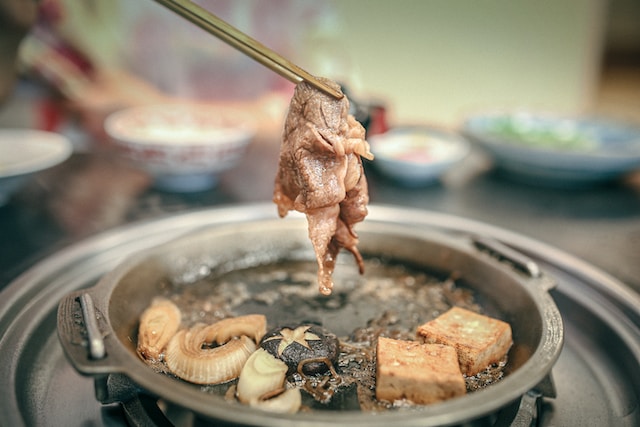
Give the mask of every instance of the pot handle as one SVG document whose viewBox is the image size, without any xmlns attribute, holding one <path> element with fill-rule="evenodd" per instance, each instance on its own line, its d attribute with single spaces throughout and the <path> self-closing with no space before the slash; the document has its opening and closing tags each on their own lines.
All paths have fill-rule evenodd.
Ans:
<svg viewBox="0 0 640 427">
<path fill-rule="evenodd" d="M 514 267 L 532 278 L 540 278 L 542 275 L 542 271 L 535 261 L 523 254 L 499 241 L 490 238 L 479 236 L 473 236 L 472 241 L 475 247 L 480 250 L 486 252 L 499 260 L 509 262 Z"/>
<path fill-rule="evenodd" d="M 487 253 L 500 261 L 505 261 L 531 278 L 538 280 L 543 291 L 549 292 L 556 287 L 556 282 L 543 274 L 541 269 L 535 261 L 518 251 L 497 240 L 480 236 L 472 236 L 472 242 L 476 248 Z"/>
<path fill-rule="evenodd" d="M 472 240 L 475 246 L 479 249 L 488 253 L 501 260 L 505 260 L 513 264 L 513 266 L 533 278 L 537 278 L 541 276 L 541 271 L 539 267 L 534 261 L 517 251 L 498 241 L 484 237 L 478 236 L 474 236 Z"/>
<path fill-rule="evenodd" d="M 67 294 L 59 303 L 57 317 L 57 328 L 59 339 L 68 358 L 78 371 L 85 374 L 95 375 L 106 374 L 121 371 L 114 362 L 114 357 L 109 355 L 108 346 L 108 336 L 104 333 L 107 329 L 106 318 L 96 307 L 88 289 Z"/>
<path fill-rule="evenodd" d="M 80 372 L 94 377 L 95 394 L 98 401 L 104 404 L 109 404 L 118 402 L 122 403 L 126 412 L 135 407 L 139 398 L 140 390 L 128 377 L 122 364 L 118 363 L 116 352 L 109 352 L 110 337 L 106 331 L 111 330 L 104 315 L 96 308 L 90 289 L 77 291 L 69 294 L 61 300 L 58 309 L 58 335 L 63 348 L 72 365 Z M 146 420 L 141 423 L 131 421 L 132 426 L 141 427 L 159 426 L 171 424 L 158 423 L 153 424 L 139 414 L 137 420 Z M 156 415 L 154 419 L 161 419 Z"/>
</svg>

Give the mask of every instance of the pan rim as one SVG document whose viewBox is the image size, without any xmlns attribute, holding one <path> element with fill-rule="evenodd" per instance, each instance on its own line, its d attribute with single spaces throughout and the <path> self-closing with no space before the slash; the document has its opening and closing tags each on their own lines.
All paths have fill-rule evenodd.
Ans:
<svg viewBox="0 0 640 427">
<path fill-rule="evenodd" d="M 369 413 L 357 411 L 341 411 L 338 419 L 356 425 L 379 425 L 402 421 L 404 425 L 441 425 L 474 419 L 492 412 L 514 401 L 538 384 L 550 371 L 561 351 L 563 338 L 562 321 L 559 311 L 548 292 L 537 286 L 532 286 L 529 293 L 533 295 L 543 320 L 549 320 L 550 324 L 543 328 L 540 343 L 528 360 L 514 372 L 499 382 L 481 391 L 456 399 L 407 411 L 390 411 L 386 413 Z M 318 412 L 288 416 L 267 413 L 242 406 L 242 411 L 229 411 L 229 402 L 219 402 L 187 384 L 178 385 L 175 380 L 168 377 L 161 378 L 154 372 L 140 362 L 145 369 L 132 369 L 130 365 L 124 365 L 119 370 L 144 389 L 167 400 L 189 408 L 207 417 L 251 425 L 298 425 L 336 422 L 336 414 Z M 121 264 L 101 279 L 93 288 L 100 294 L 110 295 L 117 285 L 117 280 L 145 259 L 183 240 L 188 241 L 193 232 L 140 252 Z M 131 356 L 128 350 L 116 339 L 116 363 Z M 178 387 L 181 391 L 170 397 L 156 391 L 165 384 L 169 387 Z M 434 238 L 432 231 L 413 230 L 411 234 Z M 240 222 L 246 228 L 247 224 L 259 224 L 272 219 L 261 219 Z M 116 337 L 107 315 L 109 331 L 108 339 Z M 389 226 L 388 222 L 372 219 L 363 230 L 377 222 Z M 277 220 L 277 223 L 291 225 L 292 221 Z M 397 230 L 407 228 L 401 225 L 391 223 Z M 225 226 L 213 227 L 219 233 Z M 100 303 L 100 309 L 107 310 L 107 306 Z M 231 226 L 235 227 L 239 224 L 232 221 Z M 111 288 L 104 284 L 113 282 Z M 198 402 L 198 407 L 194 408 L 194 402 Z M 295 221 L 302 222 L 298 216 Z M 109 298 L 102 298 L 103 302 Z M 194 233 L 203 233 L 199 230 Z"/>
</svg>

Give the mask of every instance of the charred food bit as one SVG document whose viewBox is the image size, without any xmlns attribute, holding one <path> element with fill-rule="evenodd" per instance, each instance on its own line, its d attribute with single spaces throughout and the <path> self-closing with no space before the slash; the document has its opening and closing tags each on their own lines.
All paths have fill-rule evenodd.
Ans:
<svg viewBox="0 0 640 427">
<path fill-rule="evenodd" d="M 508 323 L 458 307 L 453 307 L 442 315 L 420 326 L 417 330 L 417 337 L 428 343 L 438 343 L 451 346 L 456 349 L 461 369 L 464 374 L 470 376 L 482 371 L 491 365 L 500 362 L 506 355 L 513 342 L 511 328 Z"/>
<path fill-rule="evenodd" d="M 137 352 L 145 359 L 153 362 L 161 360 L 161 355 L 166 346 L 178 330 L 181 323 L 181 313 L 179 308 L 172 302 L 163 298 L 158 298 L 153 300 L 150 306 L 141 314 L 138 335 L 138 339 Z"/>
<path fill-rule="evenodd" d="M 319 373 L 324 373 L 333 368 L 337 362 L 339 354 L 339 342 L 337 336 L 319 325 L 309 324 L 301 324 L 296 326 L 276 328 L 267 333 L 261 341 L 260 346 L 275 357 L 285 362 L 288 367 L 288 375 L 301 370 L 301 374 L 311 375 Z"/>
<path fill-rule="evenodd" d="M 166 347 L 165 362 L 170 371 L 177 376 L 187 381 L 198 384 L 217 384 L 227 382 L 238 377 L 243 366 L 249 357 L 256 349 L 256 343 L 261 339 L 267 320 L 260 314 L 226 319 L 210 325 L 198 324 L 189 329 L 184 329 L 175 334 Z"/>
<path fill-rule="evenodd" d="M 438 344 L 425 344 L 413 341 L 397 340 L 379 336 L 377 346 L 376 391 L 376 399 L 391 402 L 406 399 L 417 404 L 428 404 L 445 400 L 466 394 L 465 382 L 459 367 L 455 348 Z"/>
<path fill-rule="evenodd" d="M 368 189 L 361 158 L 374 159 L 365 138 L 365 129 L 349 112 L 349 102 L 346 96 L 338 100 L 318 90 L 307 83 L 303 82 L 296 87 L 285 123 L 278 170 L 275 182 L 273 201 L 277 204 L 279 214 L 282 218 L 291 210 L 302 212 L 307 216 L 309 236 L 316 254 L 318 266 L 318 281 L 320 293 L 330 296 L 333 286 L 332 275 L 340 248 L 345 248 L 353 254 L 362 273 L 364 268 L 362 258 L 357 248 L 358 238 L 353 228 L 355 224 L 362 221 L 367 216 Z M 324 78 L 327 84 L 340 90 L 339 84 Z"/>
</svg>

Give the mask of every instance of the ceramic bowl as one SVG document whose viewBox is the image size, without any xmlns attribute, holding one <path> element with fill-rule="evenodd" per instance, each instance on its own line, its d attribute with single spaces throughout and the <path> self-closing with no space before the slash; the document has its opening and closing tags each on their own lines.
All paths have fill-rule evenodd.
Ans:
<svg viewBox="0 0 640 427">
<path fill-rule="evenodd" d="M 118 111 L 110 115 L 105 122 L 105 131 L 122 149 L 123 154 L 139 168 L 150 174 L 154 178 L 156 187 L 164 190 L 180 192 L 206 191 L 216 185 L 220 174 L 235 167 L 239 162 L 255 134 L 249 116 L 240 109 L 198 104 L 169 104 L 134 107 Z"/>
<path fill-rule="evenodd" d="M 538 114 L 527 112 L 515 112 L 513 113 L 493 113 L 471 116 L 464 122 L 462 133 L 471 141 L 479 146 L 493 158 L 496 167 L 511 177 L 537 184 L 561 186 L 580 186 L 614 180 L 627 173 L 640 168 L 640 127 L 601 118 L 583 117 L 573 117 L 550 114 Z"/>
<path fill-rule="evenodd" d="M 18 191 L 29 179 L 37 173 L 54 166 L 66 160 L 72 154 L 72 144 L 67 138 L 59 134 L 37 130 L 21 129 L 0 129 L 0 206 L 6 204 L 12 195 Z"/>
<path fill-rule="evenodd" d="M 443 174 L 463 160 L 469 152 L 469 143 L 455 133 L 428 127 L 401 127 L 393 128 L 382 134 L 375 135 L 367 139 L 375 156 L 373 164 L 384 175 L 399 183 L 411 186 L 426 185 L 436 182 Z"/>
</svg>

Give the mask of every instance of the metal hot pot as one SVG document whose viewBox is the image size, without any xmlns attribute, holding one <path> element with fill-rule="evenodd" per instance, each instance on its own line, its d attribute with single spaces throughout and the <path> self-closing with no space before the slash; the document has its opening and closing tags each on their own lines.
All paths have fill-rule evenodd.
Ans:
<svg viewBox="0 0 640 427">
<path fill-rule="evenodd" d="M 139 315 L 161 291 L 168 281 L 187 283 L 208 276 L 250 267 L 274 264 L 286 260 L 299 261 L 314 260 L 304 217 L 295 214 L 285 220 L 275 218 L 241 219 L 198 230 L 170 242 L 138 253 L 107 274 L 93 287 L 72 292 L 60 302 L 57 319 L 59 337 L 67 357 L 78 372 L 95 377 L 97 399 L 104 403 L 119 401 L 126 405 L 138 401 L 141 395 L 189 410 L 206 423 L 260 426 L 319 426 L 323 425 L 384 426 L 488 425 L 496 425 L 496 417 L 513 415 L 513 408 L 536 404 L 531 395 L 554 397 L 554 387 L 549 374 L 563 346 L 563 325 L 559 310 L 549 294 L 553 281 L 518 252 L 496 241 L 467 234 L 445 234 L 438 230 L 369 219 L 358 225 L 359 247 L 365 258 L 416 266 L 444 278 L 455 273 L 456 281 L 474 292 L 487 312 L 510 323 L 514 338 L 503 380 L 486 388 L 445 402 L 407 410 L 393 410 L 377 413 L 349 410 L 312 411 L 290 415 L 272 414 L 227 401 L 220 396 L 202 391 L 199 387 L 153 371 L 136 354 L 136 338 Z M 339 335 L 364 320 L 361 310 L 319 304 L 308 316 L 322 319 Z M 288 309 L 276 305 L 267 313 L 268 323 L 277 323 Z M 349 254 L 341 254 L 339 259 L 347 269 L 353 268 Z M 385 309 L 385 301 L 379 300 L 379 310 Z M 336 292 L 340 292 L 340 283 L 336 282 Z"/>
</svg>

